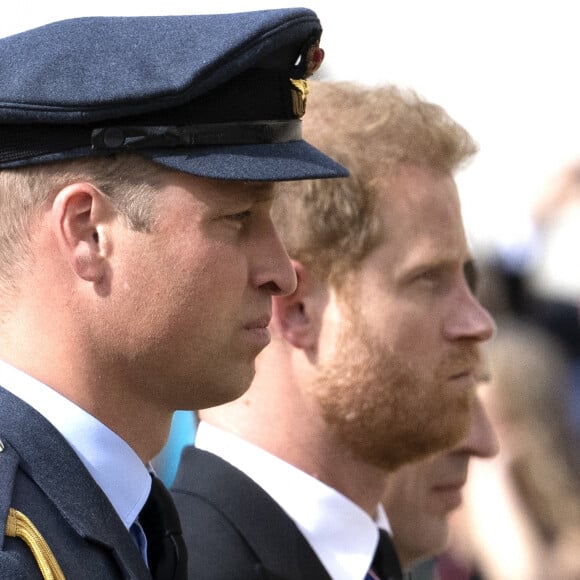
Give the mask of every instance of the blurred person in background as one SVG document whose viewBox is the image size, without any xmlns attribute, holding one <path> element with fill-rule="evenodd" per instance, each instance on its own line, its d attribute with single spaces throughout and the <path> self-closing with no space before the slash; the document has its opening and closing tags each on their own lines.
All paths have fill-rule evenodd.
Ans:
<svg viewBox="0 0 580 580">
<path fill-rule="evenodd" d="M 394 543 L 403 568 L 412 570 L 413 580 L 430 579 L 433 562 L 429 558 L 443 551 L 447 547 L 449 532 L 448 518 L 450 513 L 460 505 L 462 500 L 462 489 L 466 481 L 471 457 L 490 458 L 498 453 L 498 442 L 478 395 L 473 399 L 469 434 L 455 447 L 448 451 L 441 452 L 423 460 L 403 466 L 388 476 L 383 501 L 393 533 Z"/>
<path fill-rule="evenodd" d="M 567 359 L 565 349 L 553 336 L 540 326 L 516 319 L 499 322 L 497 337 L 486 347 L 492 381 L 482 389 L 482 398 L 500 442 L 500 452 L 494 460 L 483 462 L 475 461 L 469 474 L 463 507 L 452 518 L 451 550 L 438 564 L 438 580 L 458 580 L 468 578 L 483 578 L 487 580 L 541 579 L 576 580 L 580 577 L 580 469 L 577 438 L 567 413 L 570 395 L 567 379 Z"/>
<path fill-rule="evenodd" d="M 483 301 L 494 314 L 512 315 L 523 321 L 542 327 L 561 343 L 568 359 L 567 370 L 572 390 L 572 397 L 567 413 L 574 423 L 574 427 L 580 435 L 580 272 L 576 252 L 580 244 L 580 160 L 575 160 L 564 164 L 546 184 L 538 198 L 529 210 L 520 212 L 519 223 L 514 223 L 511 231 L 506 233 L 506 239 L 500 239 L 492 255 L 487 258 L 482 278 L 485 297 Z"/>
</svg>

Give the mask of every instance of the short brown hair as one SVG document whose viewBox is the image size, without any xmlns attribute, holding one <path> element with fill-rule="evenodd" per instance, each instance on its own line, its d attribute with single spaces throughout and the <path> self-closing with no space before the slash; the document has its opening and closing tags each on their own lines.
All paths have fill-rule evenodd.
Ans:
<svg viewBox="0 0 580 580">
<path fill-rule="evenodd" d="M 0 289 L 9 287 L 20 264 L 24 262 L 27 255 L 29 230 L 33 217 L 45 207 L 62 188 L 77 181 L 88 181 L 110 198 L 115 207 L 133 229 L 146 230 L 150 228 L 153 218 L 153 191 L 158 187 L 159 174 L 169 170 L 138 156 L 125 154 L 110 157 L 82 158 L 74 161 L 35 165 L 13 169 L 2 169 L 0 173 Z"/>
<path fill-rule="evenodd" d="M 291 257 L 301 261 L 335 285 L 364 258 L 382 239 L 382 225 L 375 211 L 377 191 L 376 181 L 379 176 L 392 176 L 400 164 L 422 165 L 443 172 L 453 173 L 477 152 L 478 147 L 467 131 L 450 117 L 443 108 L 420 97 L 413 91 L 392 85 L 370 87 L 348 82 L 312 81 L 303 128 L 305 139 L 348 168 L 351 176 L 343 179 L 302 181 L 281 185 L 282 194 L 278 198 L 274 207 L 273 215 Z"/>
</svg>

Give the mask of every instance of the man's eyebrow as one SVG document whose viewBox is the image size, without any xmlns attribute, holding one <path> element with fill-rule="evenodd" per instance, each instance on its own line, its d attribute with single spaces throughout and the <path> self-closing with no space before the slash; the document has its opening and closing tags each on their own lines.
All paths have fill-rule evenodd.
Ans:
<svg viewBox="0 0 580 580">
<path fill-rule="evenodd" d="M 480 272 L 474 260 L 470 259 L 465 262 L 463 267 L 464 275 L 471 292 L 475 295 L 478 289 L 480 280 Z"/>
<path fill-rule="evenodd" d="M 253 198 L 256 201 L 271 201 L 277 196 L 277 190 L 270 182 L 258 182 L 244 181 L 242 190 L 246 196 Z"/>
</svg>

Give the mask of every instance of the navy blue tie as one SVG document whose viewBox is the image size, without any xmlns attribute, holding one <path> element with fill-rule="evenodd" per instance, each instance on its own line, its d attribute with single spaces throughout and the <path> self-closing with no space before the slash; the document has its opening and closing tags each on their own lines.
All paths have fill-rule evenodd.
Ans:
<svg viewBox="0 0 580 580">
<path fill-rule="evenodd" d="M 175 506 L 170 494 L 158 477 L 152 476 L 152 485 L 149 497 L 139 516 L 139 521 L 147 538 L 147 558 L 150 571 L 154 580 L 187 580 L 187 553 L 179 519 Z"/>
<path fill-rule="evenodd" d="M 371 568 L 365 580 L 402 580 L 403 576 L 401 566 L 392 541 L 389 535 L 385 530 L 379 529 L 379 540 L 371 566 Z"/>
</svg>

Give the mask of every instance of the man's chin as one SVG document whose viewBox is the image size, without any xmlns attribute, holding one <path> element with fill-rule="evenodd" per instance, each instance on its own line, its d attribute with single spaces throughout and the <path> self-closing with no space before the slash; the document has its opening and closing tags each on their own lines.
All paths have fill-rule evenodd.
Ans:
<svg viewBox="0 0 580 580">
<path fill-rule="evenodd" d="M 422 460 L 436 453 L 450 449 L 457 445 L 467 434 L 469 427 L 469 412 L 455 414 L 455 420 L 441 423 L 431 421 L 428 425 L 413 425 L 414 428 L 387 431 L 381 437 L 373 436 L 362 437 L 353 429 L 348 434 L 343 431 L 341 435 L 344 441 L 359 458 L 388 472 L 392 472 L 406 464 Z"/>
<path fill-rule="evenodd" d="M 238 370 L 233 376 L 223 376 L 211 382 L 205 382 L 201 388 L 198 384 L 198 391 L 204 395 L 203 398 L 197 398 L 193 390 L 188 400 L 186 409 L 195 410 L 200 410 L 220 406 L 235 401 L 247 392 L 251 384 L 255 374 L 255 369 L 253 365 Z"/>
</svg>

